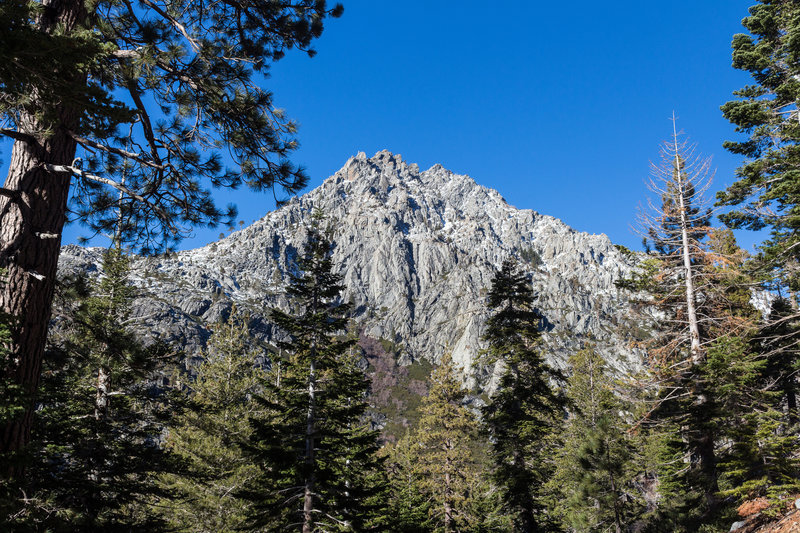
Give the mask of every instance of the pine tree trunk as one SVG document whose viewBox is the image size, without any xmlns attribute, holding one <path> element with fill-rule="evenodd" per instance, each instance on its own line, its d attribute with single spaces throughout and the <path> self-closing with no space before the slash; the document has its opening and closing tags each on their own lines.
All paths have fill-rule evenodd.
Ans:
<svg viewBox="0 0 800 533">
<path fill-rule="evenodd" d="M 697 364 L 702 356 L 701 351 L 699 329 L 696 308 L 696 297 L 691 260 L 691 253 L 688 233 L 690 224 L 687 215 L 686 196 L 687 192 L 680 160 L 678 156 L 679 150 L 676 131 L 674 133 L 677 179 L 679 188 L 678 192 L 681 232 L 681 248 L 684 270 L 687 314 L 690 336 L 690 348 L 692 364 Z"/>
<path fill-rule="evenodd" d="M 308 410 L 307 414 L 305 459 L 307 470 L 304 491 L 303 522 L 303 533 L 312 533 L 314 528 L 313 525 L 313 494 L 315 487 L 314 461 L 316 405 L 316 384 L 315 379 L 316 363 L 312 354 L 309 377 L 308 389 L 309 397 Z"/>
<path fill-rule="evenodd" d="M 449 453 L 452 448 L 448 442 L 445 446 L 447 455 L 445 460 L 444 491 L 444 532 L 449 533 L 453 531 L 453 504 L 452 506 L 453 493 L 451 477 L 451 471 L 452 467 Z"/>
<path fill-rule="evenodd" d="M 536 523 L 532 509 L 533 501 L 529 501 L 519 509 L 519 531 L 523 533 L 530 533 L 534 532 Z M 520 448 L 515 447 L 513 458 L 513 463 L 517 472 L 523 471 L 526 467 L 523 452 Z"/>
<path fill-rule="evenodd" d="M 53 135 L 45 139 L 35 139 L 33 135 L 42 128 L 36 117 L 21 112 L 18 121 L 19 136 L 13 147 L 9 170 L 0 199 L 0 266 L 7 269 L 7 282 L 0 292 L 0 310 L 13 316 L 17 322 L 12 329 L 11 362 L 3 371 L 3 378 L 19 384 L 30 397 L 26 411 L 17 419 L 0 428 L 0 454 L 19 450 L 29 441 L 33 412 L 32 403 L 38 384 L 49 320 L 62 232 L 65 221 L 70 182 L 70 174 L 50 172 L 42 168 L 43 164 L 70 165 L 75 158 L 76 144 L 64 129 L 76 129 L 79 113 L 66 107 L 54 110 L 64 128 L 56 128 Z M 43 0 L 43 14 L 37 22 L 40 31 L 48 32 L 57 24 L 69 32 L 85 19 L 86 11 L 82 0 Z M 48 103 L 43 101 L 39 107 L 46 108 Z"/>
<path fill-rule="evenodd" d="M 109 402 L 109 392 L 110 374 L 107 369 L 102 366 L 98 368 L 98 373 L 96 390 L 95 411 L 95 419 L 98 421 L 106 419 L 108 414 Z"/>
<path fill-rule="evenodd" d="M 790 426 L 794 425 L 798 422 L 797 403 L 795 387 L 795 376 L 790 376 L 785 379 L 784 393 L 786 397 L 787 405 L 787 413 Z"/>
</svg>

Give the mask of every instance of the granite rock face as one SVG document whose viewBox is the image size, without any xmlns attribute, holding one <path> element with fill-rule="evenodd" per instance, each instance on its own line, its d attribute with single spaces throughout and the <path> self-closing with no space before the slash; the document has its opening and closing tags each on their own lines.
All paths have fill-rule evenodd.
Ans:
<svg viewBox="0 0 800 533">
<path fill-rule="evenodd" d="M 640 366 L 640 355 L 630 346 L 635 325 L 627 317 L 628 294 L 615 288 L 615 281 L 629 274 L 637 262 L 635 255 L 616 248 L 606 236 L 576 232 L 554 217 L 512 207 L 497 192 L 479 185 L 469 176 L 457 175 L 438 165 L 425 171 L 384 150 L 369 158 L 360 152 L 318 188 L 291 201 L 250 226 L 205 247 L 163 257 L 137 258 L 134 264 L 136 285 L 142 289 L 135 312 L 143 332 L 185 344 L 188 353 L 201 349 L 208 335 L 205 325 L 227 316 L 233 304 L 250 313 L 253 332 L 268 342 L 276 333 L 266 317 L 271 306 L 288 307 L 283 285 L 303 244 L 313 210 L 322 209 L 335 242 L 334 260 L 348 288 L 344 297 L 355 303 L 357 321 L 365 336 L 387 339 L 402 346 L 405 363 L 422 357 L 435 363 L 448 349 L 468 380 L 474 375 L 470 367 L 480 348 L 486 318 L 485 295 L 496 268 L 509 256 L 516 257 L 530 274 L 539 311 L 546 317 L 543 348 L 552 362 L 562 367 L 569 353 L 592 341 L 617 371 L 626 373 Z M 62 272 L 99 269 L 100 250 L 66 246 L 59 264 Z"/>
</svg>

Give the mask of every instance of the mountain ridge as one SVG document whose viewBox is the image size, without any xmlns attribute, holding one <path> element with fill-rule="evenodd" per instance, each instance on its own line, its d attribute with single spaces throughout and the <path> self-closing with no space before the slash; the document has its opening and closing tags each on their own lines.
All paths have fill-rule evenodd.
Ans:
<svg viewBox="0 0 800 533">
<path fill-rule="evenodd" d="M 355 319 L 364 335 L 403 346 L 402 363 L 422 358 L 435 363 L 447 349 L 470 382 L 474 360 L 482 346 L 481 338 L 487 314 L 483 299 L 496 267 L 508 256 L 516 257 L 530 275 L 537 296 L 536 305 L 545 317 L 543 346 L 554 365 L 563 366 L 569 354 L 589 342 L 595 343 L 618 372 L 625 373 L 638 369 L 642 356 L 634 346 L 636 325 L 625 323 L 627 295 L 616 288 L 615 282 L 631 273 L 638 259 L 613 245 L 607 236 L 578 232 L 552 216 L 511 206 L 497 191 L 480 185 L 471 177 L 454 173 L 437 164 L 424 171 L 385 149 L 368 158 L 363 152 L 349 158 L 342 168 L 315 189 L 286 203 L 251 225 L 206 246 L 161 257 L 136 258 L 134 283 L 143 290 L 134 311 L 143 329 L 187 346 L 187 353 L 197 352 L 208 337 L 204 327 L 226 315 L 232 304 L 251 314 L 251 326 L 256 336 L 269 343 L 277 334 L 267 318 L 268 308 L 290 306 L 283 291 L 288 274 L 302 245 L 312 212 L 319 208 L 325 215 L 335 243 L 333 258 L 347 288 L 343 297 L 355 303 Z M 66 246 L 60 263 L 62 272 L 98 269 L 100 251 Z"/>
</svg>

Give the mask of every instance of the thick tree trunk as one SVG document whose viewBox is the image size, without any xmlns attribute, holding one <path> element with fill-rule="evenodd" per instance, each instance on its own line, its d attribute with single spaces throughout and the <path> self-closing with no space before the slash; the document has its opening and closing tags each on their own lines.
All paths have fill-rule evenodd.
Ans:
<svg viewBox="0 0 800 533">
<path fill-rule="evenodd" d="M 65 222 L 70 180 L 70 174 L 50 172 L 43 168 L 43 164 L 70 165 L 75 158 L 76 144 L 64 129 L 75 129 L 79 114 L 73 110 L 61 108 L 55 110 L 62 127 L 56 128 L 55 133 L 46 139 L 36 139 L 35 135 L 41 128 L 36 118 L 23 113 L 18 121 L 19 138 L 13 146 L 9 172 L 0 197 L 0 267 L 7 269 L 7 281 L 0 291 L 0 309 L 14 317 L 10 365 L 3 370 L 3 378 L 21 385 L 30 396 L 28 407 L 22 416 L 0 428 L 0 454 L 17 450 L 28 443 L 33 413 L 32 402 L 37 388 L 48 327 L 63 226 Z M 44 0 L 45 12 L 37 23 L 41 31 L 47 32 L 57 24 L 69 31 L 87 16 L 82 0 Z M 41 109 L 49 104 L 42 102 Z"/>
</svg>

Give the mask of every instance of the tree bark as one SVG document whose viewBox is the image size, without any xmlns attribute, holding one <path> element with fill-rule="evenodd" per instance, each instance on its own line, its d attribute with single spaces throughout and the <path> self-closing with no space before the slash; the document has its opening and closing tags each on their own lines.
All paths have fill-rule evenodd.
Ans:
<svg viewBox="0 0 800 533">
<path fill-rule="evenodd" d="M 308 403 L 305 446 L 305 460 L 307 468 L 304 491 L 303 520 L 303 533 L 312 533 L 314 529 L 313 510 L 316 475 L 315 454 L 316 412 L 316 343 L 314 340 L 311 347 L 308 387 Z M 316 294 L 312 305 L 315 311 L 317 307 Z"/>
<path fill-rule="evenodd" d="M 449 441 L 445 443 L 445 449 L 446 457 L 445 461 L 444 490 L 444 533 L 450 533 L 454 530 L 453 525 L 453 491 L 451 479 L 451 473 L 452 467 L 450 455 L 453 447 Z"/>
<path fill-rule="evenodd" d="M 35 138 L 36 132 L 43 130 L 37 118 L 23 111 L 18 118 L 18 131 L 28 140 L 17 140 L 13 147 L 9 171 L 4 186 L 6 194 L 0 196 L 0 267 L 7 269 L 7 281 L 0 291 L 0 310 L 13 316 L 10 364 L 3 371 L 3 378 L 20 385 L 28 396 L 26 409 L 23 414 L 0 429 L 0 454 L 17 451 L 29 441 L 33 411 L 33 397 L 37 389 L 47 333 L 61 241 L 61 233 L 65 222 L 71 175 L 67 173 L 50 172 L 42 168 L 44 164 L 71 165 L 76 153 L 76 143 L 65 131 L 76 129 L 79 111 L 61 106 L 54 111 L 60 123 L 53 134 L 46 138 Z M 86 11 L 82 0 L 43 0 L 44 13 L 36 23 L 40 31 L 49 32 L 57 24 L 70 31 L 85 19 Z M 48 102 L 40 102 L 40 109 L 48 108 Z"/>
<path fill-rule="evenodd" d="M 690 336 L 690 348 L 692 364 L 698 364 L 702 358 L 699 330 L 696 307 L 696 297 L 691 259 L 692 255 L 688 236 L 689 224 L 686 201 L 687 190 L 679 155 L 678 138 L 673 121 L 675 150 L 675 158 L 678 186 L 678 194 L 681 230 L 681 248 L 685 277 L 685 285 L 687 314 Z"/>
</svg>

